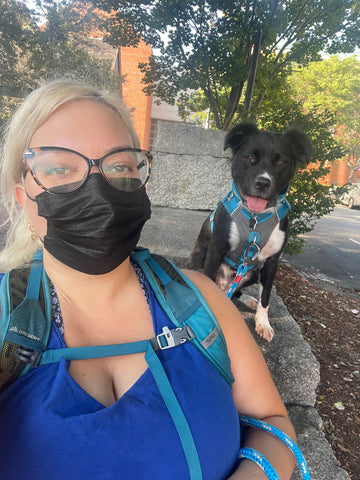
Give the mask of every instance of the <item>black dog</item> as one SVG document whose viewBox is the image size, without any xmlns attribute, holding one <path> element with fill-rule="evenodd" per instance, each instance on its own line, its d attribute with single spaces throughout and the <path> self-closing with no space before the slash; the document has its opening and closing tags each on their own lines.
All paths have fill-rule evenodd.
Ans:
<svg viewBox="0 0 360 480">
<path fill-rule="evenodd" d="M 229 131 L 225 138 L 224 149 L 230 148 L 232 152 L 232 189 L 219 203 L 217 208 L 204 222 L 189 260 L 188 268 L 202 271 L 219 285 L 230 297 L 234 295 L 250 308 L 256 310 L 255 321 L 257 333 L 270 342 L 274 334 L 268 319 L 269 298 L 276 272 L 279 258 L 288 237 L 288 221 L 287 214 L 290 208 L 285 198 L 289 182 L 293 176 L 298 164 L 306 165 L 310 161 L 311 147 L 309 139 L 305 134 L 295 129 L 290 129 L 281 134 L 258 130 L 254 124 L 240 124 Z M 242 294 L 240 289 L 260 280 L 259 302 L 251 296 Z"/>
</svg>

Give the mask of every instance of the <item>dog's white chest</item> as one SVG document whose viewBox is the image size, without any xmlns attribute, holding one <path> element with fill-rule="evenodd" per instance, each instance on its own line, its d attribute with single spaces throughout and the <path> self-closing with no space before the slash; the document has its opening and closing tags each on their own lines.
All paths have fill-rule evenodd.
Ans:
<svg viewBox="0 0 360 480">
<path fill-rule="evenodd" d="M 282 247 L 284 243 L 285 239 L 285 232 L 280 229 L 278 224 L 274 229 L 270 236 L 268 241 L 262 249 L 258 258 L 260 262 L 262 262 L 279 251 Z"/>
<path fill-rule="evenodd" d="M 230 251 L 232 251 L 236 249 L 240 242 L 240 236 L 239 231 L 234 221 L 232 221 L 230 226 L 229 239 Z"/>
</svg>

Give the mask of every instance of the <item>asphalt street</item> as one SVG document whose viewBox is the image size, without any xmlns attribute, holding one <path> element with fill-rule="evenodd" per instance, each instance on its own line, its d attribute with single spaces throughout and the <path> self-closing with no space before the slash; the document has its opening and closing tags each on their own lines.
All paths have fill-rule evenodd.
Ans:
<svg viewBox="0 0 360 480">
<path fill-rule="evenodd" d="M 305 268 L 313 272 L 313 274 L 319 278 L 323 277 L 338 284 L 346 288 L 360 292 L 360 209 L 350 209 L 344 206 L 336 206 L 333 212 L 319 220 L 314 230 L 302 236 L 307 242 L 302 254 L 294 256 L 284 256 L 289 263 L 300 268 Z"/>
</svg>

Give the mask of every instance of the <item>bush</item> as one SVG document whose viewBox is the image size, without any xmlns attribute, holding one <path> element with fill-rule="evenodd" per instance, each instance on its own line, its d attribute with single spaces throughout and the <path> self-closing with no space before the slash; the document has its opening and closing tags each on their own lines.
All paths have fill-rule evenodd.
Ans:
<svg viewBox="0 0 360 480">
<path fill-rule="evenodd" d="M 299 171 L 290 184 L 289 192 L 287 198 L 291 206 L 291 210 L 289 214 L 290 228 L 290 233 L 288 242 L 285 248 L 285 252 L 294 255 L 301 253 L 306 242 L 300 235 L 310 231 L 316 226 L 316 220 L 330 213 L 334 207 L 334 202 L 330 196 L 330 186 L 323 185 L 319 183 L 319 179 L 328 173 L 329 169 L 322 166 L 315 166 L 315 167 Z"/>
</svg>

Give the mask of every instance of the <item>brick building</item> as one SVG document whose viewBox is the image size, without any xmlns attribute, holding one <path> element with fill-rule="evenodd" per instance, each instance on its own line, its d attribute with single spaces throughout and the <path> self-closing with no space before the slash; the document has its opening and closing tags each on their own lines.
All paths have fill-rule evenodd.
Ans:
<svg viewBox="0 0 360 480">
<path fill-rule="evenodd" d="M 151 148 L 158 120 L 164 120 L 178 122 L 182 121 L 178 116 L 176 106 L 172 106 L 164 102 L 158 103 L 156 99 L 152 95 L 148 96 L 143 92 L 144 84 L 142 80 L 143 75 L 138 68 L 138 64 L 147 61 L 152 52 L 151 47 L 144 42 L 141 42 L 137 48 L 131 47 L 120 47 L 118 51 L 118 58 L 117 62 L 119 73 L 126 78 L 122 85 L 122 96 L 124 101 L 128 108 L 133 109 L 133 119 L 134 125 L 140 139 L 141 146 L 146 149 Z"/>
<path fill-rule="evenodd" d="M 143 91 L 144 85 L 142 82 L 143 75 L 138 67 L 139 62 L 146 62 L 151 54 L 151 47 L 143 42 L 136 48 L 130 47 L 120 47 L 118 51 L 118 67 L 120 75 L 124 76 L 125 80 L 122 86 L 122 96 L 124 101 L 128 108 L 133 109 L 133 120 L 136 131 L 139 137 L 141 146 L 147 150 L 149 147 L 149 143 L 151 122 L 152 96 L 146 96 Z"/>
<path fill-rule="evenodd" d="M 332 184 L 341 186 L 349 182 L 350 171 L 346 164 L 346 160 L 339 160 L 341 161 L 336 161 L 331 164 L 331 168 L 330 172 L 326 177 L 324 183 L 328 184 Z M 355 173 L 352 183 L 360 183 L 360 167 Z"/>
</svg>

